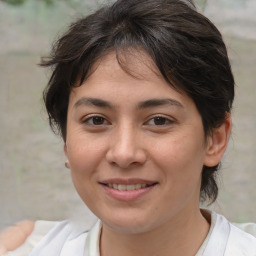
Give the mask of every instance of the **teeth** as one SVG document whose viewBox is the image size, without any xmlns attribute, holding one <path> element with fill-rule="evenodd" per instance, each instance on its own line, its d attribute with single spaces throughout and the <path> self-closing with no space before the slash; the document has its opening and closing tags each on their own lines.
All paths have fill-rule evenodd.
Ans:
<svg viewBox="0 0 256 256">
<path fill-rule="evenodd" d="M 134 189 L 139 189 L 143 186 L 140 184 L 136 184 L 135 186 L 136 188 Z"/>
<path fill-rule="evenodd" d="M 147 184 L 131 184 L 127 185 L 121 184 L 107 184 L 108 187 L 113 188 L 120 191 L 127 191 L 136 190 L 147 187 Z"/>
<path fill-rule="evenodd" d="M 137 185 L 127 185 L 126 188 L 126 190 L 135 190 L 136 186 Z"/>
<path fill-rule="evenodd" d="M 120 184 L 116 186 L 119 187 L 117 189 L 121 191 L 127 190 L 126 189 L 126 185 L 124 185 Z"/>
</svg>

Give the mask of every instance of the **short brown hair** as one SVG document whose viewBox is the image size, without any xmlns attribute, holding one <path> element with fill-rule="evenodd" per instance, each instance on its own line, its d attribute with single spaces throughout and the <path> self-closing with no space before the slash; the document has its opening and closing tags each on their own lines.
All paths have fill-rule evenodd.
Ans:
<svg viewBox="0 0 256 256">
<path fill-rule="evenodd" d="M 165 79 L 172 86 L 178 90 L 186 92 L 193 100 L 201 116 L 205 134 L 210 135 L 213 129 L 218 127 L 225 121 L 226 113 L 231 111 L 234 94 L 234 81 L 226 48 L 220 33 L 212 22 L 192 8 L 192 1 L 188 5 L 185 0 L 118 0 L 112 5 L 103 7 L 92 14 L 73 23 L 68 30 L 55 44 L 49 58 L 43 59 L 41 66 L 53 66 L 53 71 L 47 87 L 44 92 L 44 99 L 49 118 L 49 122 L 54 131 L 60 132 L 65 142 L 66 136 L 66 129 L 67 113 L 70 89 L 75 86 L 80 86 L 90 74 L 92 65 L 98 60 L 111 51 L 115 51 L 117 55 L 120 51 L 124 52 L 128 49 L 143 49 L 152 59 Z M 215 177 L 219 165 L 212 167 L 204 166 L 202 171 L 201 200 L 209 199 L 213 202 L 217 198 L 218 188 Z M 76 84 L 79 78 L 81 83 Z"/>
</svg>

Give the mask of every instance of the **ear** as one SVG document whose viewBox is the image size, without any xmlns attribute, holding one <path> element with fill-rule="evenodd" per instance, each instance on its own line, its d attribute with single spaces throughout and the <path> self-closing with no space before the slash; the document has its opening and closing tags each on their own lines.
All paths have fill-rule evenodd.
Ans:
<svg viewBox="0 0 256 256">
<path fill-rule="evenodd" d="M 228 142 L 232 124 L 230 113 L 226 113 L 226 118 L 224 122 L 220 127 L 216 128 L 213 130 L 213 134 L 208 138 L 206 155 L 204 161 L 204 165 L 210 167 L 217 165 L 220 163 L 223 156 L 227 147 Z"/>
<path fill-rule="evenodd" d="M 65 167 L 69 169 L 70 169 L 70 164 L 68 159 L 68 155 L 67 146 L 65 142 L 64 147 L 64 152 L 67 158 L 66 162 L 65 163 Z"/>
</svg>

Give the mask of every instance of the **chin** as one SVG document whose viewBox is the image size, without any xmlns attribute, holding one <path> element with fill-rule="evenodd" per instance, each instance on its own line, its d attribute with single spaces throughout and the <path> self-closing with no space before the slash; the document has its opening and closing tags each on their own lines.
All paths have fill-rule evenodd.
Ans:
<svg viewBox="0 0 256 256">
<path fill-rule="evenodd" d="M 154 224 L 148 221 L 151 220 L 145 216 L 136 214 L 131 215 L 133 214 L 126 213 L 124 216 L 124 214 L 120 216 L 120 215 L 115 216 L 112 214 L 111 219 L 104 220 L 104 218 L 101 219 L 104 225 L 105 225 L 110 229 L 116 232 L 126 234 L 138 234 L 146 232 L 151 230 L 156 225 L 152 225 Z"/>
</svg>

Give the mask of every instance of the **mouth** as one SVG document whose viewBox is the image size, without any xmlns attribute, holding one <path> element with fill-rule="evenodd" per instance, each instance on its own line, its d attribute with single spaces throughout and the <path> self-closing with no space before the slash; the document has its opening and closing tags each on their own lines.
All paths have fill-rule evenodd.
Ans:
<svg viewBox="0 0 256 256">
<path fill-rule="evenodd" d="M 148 187 L 155 185 L 157 183 L 151 184 L 127 184 L 129 185 L 122 184 L 118 184 L 106 183 L 108 184 L 103 184 L 103 185 L 116 190 L 123 191 L 130 191 L 137 190 Z"/>
<path fill-rule="evenodd" d="M 100 182 L 98 183 L 102 186 L 109 196 L 120 201 L 131 201 L 136 200 L 141 197 L 147 194 L 151 191 L 155 189 L 152 189 L 159 183 L 157 182 L 149 181 L 137 179 L 124 180 L 120 179 L 110 179 L 112 180 L 108 180 Z"/>
</svg>

